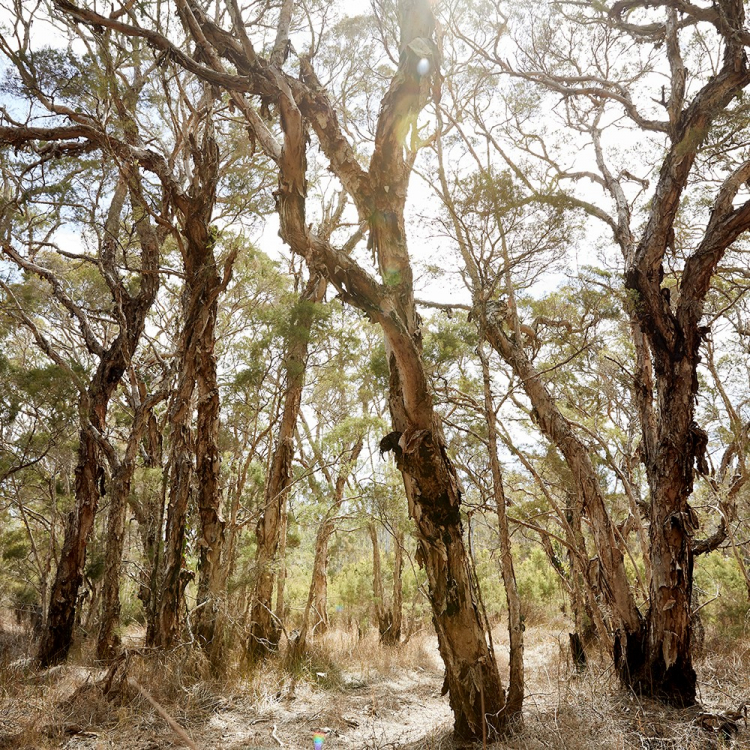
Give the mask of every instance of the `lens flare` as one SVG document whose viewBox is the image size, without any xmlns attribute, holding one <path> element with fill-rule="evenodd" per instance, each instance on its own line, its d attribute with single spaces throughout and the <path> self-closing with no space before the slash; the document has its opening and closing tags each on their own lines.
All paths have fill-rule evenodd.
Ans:
<svg viewBox="0 0 750 750">
<path fill-rule="evenodd" d="M 428 74 L 430 69 L 430 61 L 426 58 L 421 58 L 417 65 L 417 71 L 420 76 L 424 76 Z"/>
<path fill-rule="evenodd" d="M 315 750 L 321 750 L 323 746 L 325 738 L 324 734 L 319 732 L 315 732 L 313 736 Z"/>
</svg>

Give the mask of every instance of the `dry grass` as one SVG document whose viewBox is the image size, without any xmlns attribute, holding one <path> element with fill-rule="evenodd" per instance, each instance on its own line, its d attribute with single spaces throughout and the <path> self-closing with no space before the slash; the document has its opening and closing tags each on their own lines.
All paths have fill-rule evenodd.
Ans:
<svg viewBox="0 0 750 750">
<path fill-rule="evenodd" d="M 123 750 L 151 750 L 180 746 L 180 740 L 164 719 L 136 688 L 141 685 L 201 749 L 234 750 L 289 748 L 312 748 L 312 732 L 326 730 L 326 749 L 389 750 L 448 750 L 456 747 L 450 734 L 451 717 L 446 698 L 441 697 L 442 671 L 434 637 L 425 630 L 397 648 L 381 647 L 374 632 L 359 640 L 356 633 L 335 630 L 316 640 L 305 658 L 294 663 L 283 655 L 253 670 L 232 662 L 221 680 L 214 678 L 204 657 L 193 649 L 179 649 L 168 656 L 134 652 L 110 691 L 105 690 L 106 671 L 95 666 L 86 648 L 64 666 L 37 674 L 23 657 L 29 645 L 23 634 L 7 626 L 0 630 L 0 750 L 119 748 Z M 634 750 L 704 750 L 724 748 L 750 748 L 750 731 L 740 724 L 739 733 L 729 739 L 696 726 L 697 709 L 678 711 L 626 694 L 617 685 L 606 658 L 594 658 L 584 676 L 575 675 L 568 661 L 565 630 L 539 626 L 526 630 L 527 693 L 523 729 L 494 747 L 523 750 L 548 748 Z M 750 641 L 727 643 L 715 637 L 707 639 L 706 656 L 698 665 L 702 703 L 707 711 L 726 711 L 750 700 Z M 507 638 L 501 626 L 493 633 L 502 672 L 507 668 Z"/>
</svg>

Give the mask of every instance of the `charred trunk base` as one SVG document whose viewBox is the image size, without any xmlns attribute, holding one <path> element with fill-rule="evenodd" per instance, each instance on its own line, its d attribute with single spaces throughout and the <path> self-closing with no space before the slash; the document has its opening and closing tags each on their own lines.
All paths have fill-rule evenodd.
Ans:
<svg viewBox="0 0 750 750">
<path fill-rule="evenodd" d="M 51 610 L 47 628 L 44 632 L 37 656 L 41 668 L 43 669 L 60 664 L 66 660 L 73 641 L 74 615 L 69 612 L 57 612 L 62 608 L 58 607 Z"/>
<path fill-rule="evenodd" d="M 583 639 L 578 632 L 569 633 L 570 648 L 572 659 L 576 672 L 581 673 L 585 671 L 587 667 L 587 658 Z"/>
<path fill-rule="evenodd" d="M 615 638 L 614 659 L 622 684 L 639 695 L 657 700 L 666 704 L 681 708 L 697 704 L 696 695 L 697 679 L 690 653 L 679 654 L 676 661 L 667 667 L 660 648 L 649 659 L 647 626 L 644 624 L 640 631 L 628 634 L 620 634 Z"/>
<path fill-rule="evenodd" d="M 396 624 L 393 612 L 390 610 L 386 610 L 384 615 L 379 619 L 378 626 L 380 643 L 386 646 L 395 646 L 399 644 L 401 639 L 401 628 Z"/>
<path fill-rule="evenodd" d="M 696 705 L 697 701 L 696 696 L 697 677 L 690 658 L 679 657 L 675 663 L 667 667 L 663 658 L 659 657 L 648 662 L 633 682 L 632 689 L 639 694 L 679 708 L 683 708 Z"/>
</svg>

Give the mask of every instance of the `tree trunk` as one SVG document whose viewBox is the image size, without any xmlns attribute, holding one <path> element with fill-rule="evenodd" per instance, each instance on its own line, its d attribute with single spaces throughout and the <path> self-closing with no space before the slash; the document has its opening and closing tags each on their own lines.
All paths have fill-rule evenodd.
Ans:
<svg viewBox="0 0 750 750">
<path fill-rule="evenodd" d="M 219 295 L 223 288 L 214 257 L 215 235 L 210 225 L 219 173 L 219 153 L 209 116 L 200 124 L 202 131 L 200 144 L 195 132 L 188 133 L 194 172 L 191 184 L 180 205 L 183 240 L 180 244 L 185 272 L 185 285 L 183 293 L 184 325 L 180 336 L 178 383 L 170 404 L 169 421 L 171 430 L 170 485 L 163 575 L 160 582 L 160 599 L 153 644 L 169 649 L 179 640 L 183 624 L 185 586 L 193 574 L 183 570 L 186 522 L 194 475 L 193 457 L 197 476 L 196 499 L 201 523 L 199 596 L 203 596 L 199 619 L 199 637 L 204 644 L 213 641 L 215 611 L 211 597 L 221 595 L 217 591 L 223 534 L 223 524 L 220 517 L 219 461 L 217 445 L 219 404 L 214 353 L 216 315 Z M 194 436 L 191 429 L 194 405 L 198 411 L 198 428 Z"/>
<path fill-rule="evenodd" d="M 263 511 L 256 527 L 257 546 L 255 581 L 248 652 L 252 658 L 258 658 L 276 651 L 280 636 L 280 630 L 273 615 L 272 604 L 274 569 L 280 538 L 282 518 L 290 485 L 294 450 L 294 437 L 304 382 L 310 333 L 314 319 L 314 306 L 323 299 L 326 286 L 319 276 L 312 276 L 293 312 L 285 358 L 286 382 L 283 411 L 276 444 L 265 489 Z"/>
<path fill-rule="evenodd" d="M 97 645 L 97 659 L 108 661 L 116 657 L 120 644 L 120 639 L 117 633 L 120 616 L 120 582 L 126 515 L 132 479 L 135 471 L 138 448 L 145 432 L 153 417 L 153 408 L 166 396 L 164 392 L 155 393 L 144 402 L 140 401 L 146 391 L 137 389 L 142 384 L 134 384 L 133 392 L 138 394 L 134 412 L 134 417 L 125 453 L 121 461 L 118 461 L 113 453 L 110 459 L 112 467 L 112 476 L 105 556 L 105 569 L 102 587 L 101 619 Z"/>
<path fill-rule="evenodd" d="M 489 364 L 481 343 L 478 351 L 482 365 L 484 391 L 485 413 L 488 429 L 488 449 L 493 482 L 493 493 L 497 511 L 501 558 L 501 568 L 508 609 L 508 626 L 510 654 L 509 658 L 510 674 L 505 712 L 511 721 L 518 723 L 522 720 L 524 691 L 523 632 L 524 628 L 521 616 L 521 605 L 515 577 L 501 466 L 498 457 L 496 414 L 492 392 Z"/>
<path fill-rule="evenodd" d="M 194 630 L 200 644 L 209 651 L 212 664 L 217 665 L 221 662 L 221 653 L 224 588 L 224 577 L 222 571 L 222 553 L 224 545 L 224 522 L 221 516 L 220 460 L 218 447 L 220 406 L 216 359 L 214 352 L 216 340 L 215 331 L 219 296 L 222 284 L 213 255 L 213 248 L 208 248 L 202 273 L 206 306 L 204 322 L 196 356 L 197 395 L 198 401 L 195 446 L 197 503 L 200 521 L 199 558 L 198 563 L 197 618 Z"/>
<path fill-rule="evenodd" d="M 104 577 L 102 586 L 101 619 L 97 644 L 97 658 L 106 662 L 116 657 L 121 640 L 117 631 L 120 618 L 120 577 L 124 540 L 127 500 L 133 470 L 132 466 L 121 465 L 112 482 L 108 518 Z"/>
<path fill-rule="evenodd" d="M 310 622 L 311 613 L 315 612 L 316 622 L 312 626 L 312 632 L 325 633 L 328 629 L 327 598 L 327 580 L 328 542 L 334 530 L 334 524 L 328 512 L 317 530 L 313 568 L 307 602 L 304 610 L 302 624 L 296 646 L 298 653 L 303 653 L 306 647 L 307 639 L 311 629 Z"/>
<path fill-rule="evenodd" d="M 644 659 L 645 633 L 642 618 L 637 608 L 626 573 L 624 557 L 605 503 L 599 481 L 587 448 L 576 436 L 570 424 L 561 412 L 525 353 L 522 346 L 513 334 L 507 335 L 503 329 L 505 319 L 497 308 L 488 304 L 481 313 L 487 338 L 492 347 L 512 368 L 521 381 L 532 405 L 537 423 L 544 434 L 559 449 L 572 473 L 582 509 L 590 520 L 598 554 L 600 568 L 605 584 L 602 588 L 611 612 L 613 627 L 615 631 L 614 658 L 621 678 L 625 684 L 630 684 L 629 672 Z"/>
<path fill-rule="evenodd" d="M 80 433 L 80 444 L 78 452 L 78 464 L 75 471 L 75 487 L 76 507 L 69 514 L 65 538 L 57 571 L 50 598 L 47 626 L 39 647 L 38 657 L 42 668 L 64 661 L 71 646 L 76 615 L 76 607 L 85 561 L 87 543 L 93 524 L 99 500 L 99 484 L 103 479 L 99 447 L 90 431 L 82 429 Z"/>
<path fill-rule="evenodd" d="M 394 565 L 393 580 L 392 603 L 392 625 L 388 634 L 388 638 L 383 640 L 386 645 L 395 645 L 400 644 L 403 619 L 403 584 L 402 579 L 403 557 L 403 547 L 404 537 L 403 532 L 399 531 L 394 535 Z"/>
<path fill-rule="evenodd" d="M 170 442 L 170 454 L 169 493 L 162 569 L 158 586 L 158 600 L 154 603 L 156 615 L 152 641 L 147 645 L 170 649 L 178 640 L 181 634 L 184 605 L 182 594 L 184 589 L 181 578 L 185 538 L 185 527 L 192 480 L 192 439 L 190 427 L 194 381 L 195 375 L 192 362 L 188 355 L 190 334 L 194 330 L 195 312 L 188 306 L 186 313 L 186 324 L 180 349 L 180 367 L 177 387 L 172 396 L 169 410 Z"/>
<path fill-rule="evenodd" d="M 312 627 L 313 633 L 316 629 L 320 633 L 324 633 L 328 629 L 327 594 L 328 543 L 335 529 L 334 516 L 340 509 L 344 499 L 344 492 L 348 478 L 361 452 L 363 445 L 363 439 L 359 438 L 352 448 L 349 459 L 339 472 L 334 489 L 334 502 L 326 513 L 319 526 L 316 536 L 316 542 L 312 576 L 302 623 L 296 645 L 296 649 L 299 654 L 304 652 L 310 628 L 311 611 L 315 611 L 316 623 Z M 324 473 L 330 481 L 328 470 L 324 468 Z"/>
<path fill-rule="evenodd" d="M 393 616 L 392 612 L 386 605 L 382 578 L 381 559 L 376 525 L 373 521 L 368 524 L 368 530 L 372 544 L 373 564 L 373 600 L 379 633 L 380 641 L 384 643 L 390 638 L 392 638 L 391 632 L 393 624 Z"/>
<path fill-rule="evenodd" d="M 120 332 L 108 349 L 99 351 L 99 364 L 86 393 L 81 395 L 79 408 L 82 420 L 75 478 L 75 507 L 70 513 L 59 564 L 50 595 L 47 624 L 39 645 L 38 657 L 42 666 L 46 667 L 64 660 L 71 646 L 76 614 L 76 605 L 85 565 L 87 544 L 94 522 L 101 494 L 104 490 L 104 473 L 99 436 L 105 435 L 106 417 L 109 402 L 138 345 L 147 314 L 156 296 L 159 282 L 157 272 L 161 242 L 143 209 L 143 201 L 138 171 L 134 168 L 118 184 L 108 213 L 101 253 L 102 265 L 116 305 L 122 310 Z M 142 273 L 139 292 L 132 296 L 117 274 L 115 260 L 120 218 L 128 191 L 130 196 L 135 228 L 141 248 Z"/>
</svg>

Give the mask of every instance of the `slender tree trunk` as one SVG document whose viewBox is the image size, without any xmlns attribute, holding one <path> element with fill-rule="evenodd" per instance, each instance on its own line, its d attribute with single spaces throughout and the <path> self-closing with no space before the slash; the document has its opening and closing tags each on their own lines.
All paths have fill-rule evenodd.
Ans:
<svg viewBox="0 0 750 750">
<path fill-rule="evenodd" d="M 394 535 L 394 565 L 392 599 L 392 625 L 389 633 L 389 637 L 383 642 L 387 645 L 395 645 L 400 644 L 403 619 L 403 583 L 402 579 L 403 557 L 403 545 L 404 537 L 403 532 L 399 531 Z"/>
<path fill-rule="evenodd" d="M 306 647 L 307 640 L 311 629 L 310 622 L 311 615 L 314 610 L 316 621 L 312 626 L 312 632 L 325 633 L 328 628 L 327 599 L 327 579 L 328 543 L 335 527 L 329 512 L 324 518 L 319 527 L 316 536 L 316 543 L 311 581 L 299 636 L 296 646 L 298 653 L 303 653 Z"/>
<path fill-rule="evenodd" d="M 313 610 L 317 619 L 312 628 L 322 634 L 328 629 L 327 594 L 328 543 L 335 529 L 334 517 L 344 502 L 344 492 L 348 478 L 361 452 L 363 445 L 363 439 L 359 438 L 352 448 L 350 457 L 337 476 L 334 491 L 334 502 L 321 521 L 316 536 L 316 542 L 312 576 L 301 627 L 296 647 L 298 653 L 304 653 L 310 628 L 310 617 Z M 329 477 L 326 469 L 326 476 Z"/>
<path fill-rule="evenodd" d="M 326 633 L 330 625 L 328 613 L 327 586 L 327 570 L 329 559 L 329 542 L 334 530 L 334 524 L 330 521 L 325 521 L 319 528 L 316 543 L 315 559 L 311 584 L 311 605 L 315 613 L 317 623 L 312 629 L 321 634 Z"/>
<path fill-rule="evenodd" d="M 275 615 L 276 621 L 281 626 L 285 618 L 285 588 L 287 572 L 287 565 L 286 554 L 288 531 L 288 504 L 286 501 L 282 508 L 279 530 L 278 563 L 276 581 L 276 598 Z"/>
<path fill-rule="evenodd" d="M 181 577 L 185 539 L 185 530 L 193 470 L 192 459 L 192 437 L 190 427 L 194 381 L 194 371 L 188 355 L 190 334 L 196 321 L 188 306 L 186 313 L 186 325 L 180 350 L 180 367 L 177 387 L 172 396 L 169 411 L 170 468 L 169 479 L 169 493 L 163 558 L 162 559 L 163 571 L 159 577 L 158 600 L 154 602 L 156 615 L 152 641 L 148 645 L 170 648 L 178 641 L 181 633 L 184 604 L 182 596 L 183 588 Z"/>
<path fill-rule="evenodd" d="M 272 607 L 274 576 L 274 565 L 279 547 L 283 514 L 290 485 L 294 450 L 294 437 L 304 382 L 309 340 L 314 318 L 314 306 L 322 300 L 325 293 L 325 283 L 318 276 L 312 276 L 309 281 L 293 313 L 285 358 L 286 384 L 282 417 L 269 473 L 266 483 L 263 511 L 256 527 L 257 548 L 256 567 L 251 618 L 251 628 L 248 651 L 252 658 L 258 658 L 276 651 L 280 636 L 280 630 L 274 617 Z"/>
<path fill-rule="evenodd" d="M 117 186 L 107 217 L 101 255 L 102 265 L 115 302 L 121 309 L 121 329 L 109 348 L 99 352 L 99 365 L 85 394 L 81 394 L 79 409 L 81 424 L 78 460 L 75 472 L 75 490 L 76 504 L 69 516 L 60 560 L 50 595 L 47 624 L 39 646 L 38 657 L 43 667 L 64 661 L 71 646 L 76 615 L 76 605 L 85 565 L 87 544 L 94 522 L 101 493 L 104 489 L 104 474 L 100 436 L 104 435 L 108 405 L 138 345 L 147 314 L 156 296 L 158 285 L 159 238 L 143 210 L 143 200 L 137 171 L 133 170 Z M 128 191 L 130 195 L 136 232 L 141 246 L 141 262 L 143 270 L 138 293 L 132 296 L 118 277 L 115 260 L 120 218 Z"/>
<path fill-rule="evenodd" d="M 505 319 L 497 313 L 496 309 L 488 305 L 483 317 L 487 339 L 494 349 L 513 369 L 524 385 L 524 389 L 532 404 L 537 423 L 542 431 L 561 452 L 573 476 L 581 505 L 591 522 L 604 583 L 603 591 L 611 611 L 615 631 L 614 656 L 621 678 L 625 684 L 630 684 L 629 674 L 635 666 L 643 661 L 645 632 L 642 618 L 637 608 L 626 573 L 624 557 L 605 503 L 601 488 L 587 448 L 576 436 L 570 424 L 560 411 L 515 336 L 508 336 L 503 329 Z"/>
<path fill-rule="evenodd" d="M 221 660 L 221 624 L 223 620 L 224 580 L 222 569 L 222 553 L 224 546 L 224 522 L 221 516 L 220 460 L 218 447 L 220 410 L 220 403 L 215 352 L 218 299 L 222 285 L 216 266 L 212 246 L 207 251 L 202 277 L 205 291 L 206 311 L 196 358 L 197 394 L 197 418 L 195 438 L 196 486 L 201 535 L 199 542 L 196 636 L 201 644 L 208 649 L 213 664 L 218 665 Z"/>
<path fill-rule="evenodd" d="M 509 683 L 505 711 L 511 721 L 520 722 L 522 718 L 524 691 L 523 633 L 524 629 L 521 616 L 521 604 L 516 583 L 512 553 L 502 474 L 498 453 L 496 415 L 491 385 L 489 363 L 483 349 L 484 344 L 480 344 L 478 351 L 482 365 L 485 407 L 488 430 L 488 449 L 493 482 L 493 491 L 498 517 L 501 558 L 501 568 L 508 609 L 508 623 L 510 654 L 509 660 L 510 672 Z"/>
<path fill-rule="evenodd" d="M 76 607 L 85 561 L 88 538 L 92 529 L 100 495 L 99 484 L 103 479 L 99 448 L 93 435 L 87 430 L 80 431 L 80 443 L 75 478 L 76 508 L 70 512 L 60 560 L 50 598 L 47 627 L 40 644 L 38 655 L 42 668 L 64 661 L 71 646 L 76 615 Z"/>
<path fill-rule="evenodd" d="M 120 638 L 117 632 L 120 618 L 120 581 L 127 503 L 127 494 L 129 493 L 133 467 L 121 464 L 113 479 L 110 491 L 110 500 L 107 529 L 107 537 L 105 553 L 105 569 L 103 582 L 101 608 L 101 619 L 97 644 L 97 659 L 108 661 L 117 655 L 120 643 Z"/>
<path fill-rule="evenodd" d="M 386 642 L 387 639 L 392 638 L 390 634 L 393 624 L 393 618 L 392 611 L 386 606 L 381 567 L 381 559 L 377 529 L 374 521 L 367 524 L 372 545 L 373 563 L 373 600 L 380 638 L 381 642 Z"/>
</svg>

